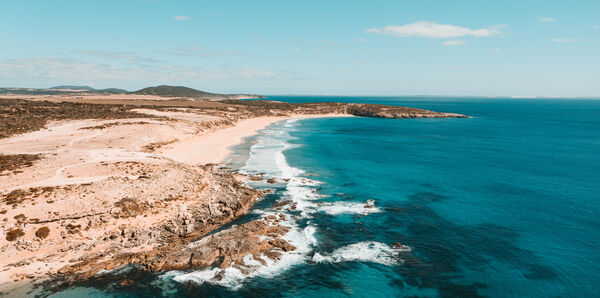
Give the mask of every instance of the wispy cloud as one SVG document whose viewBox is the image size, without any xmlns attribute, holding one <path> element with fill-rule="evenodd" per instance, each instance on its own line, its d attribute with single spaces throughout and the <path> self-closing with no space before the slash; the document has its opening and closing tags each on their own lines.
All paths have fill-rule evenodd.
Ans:
<svg viewBox="0 0 600 298">
<path fill-rule="evenodd" d="M 318 44 L 319 43 L 321 47 L 326 48 L 333 48 L 341 46 L 337 43 L 333 41 L 329 40 L 318 40 Z"/>
<path fill-rule="evenodd" d="M 359 38 L 358 41 L 363 43 L 367 42 L 367 39 L 361 38 Z"/>
<path fill-rule="evenodd" d="M 301 51 L 306 52 L 323 53 L 335 51 L 342 47 L 346 44 L 341 44 L 332 40 L 323 39 L 315 40 L 302 40 L 297 38 L 293 38 L 284 40 L 276 40 L 266 39 L 261 35 L 249 35 L 250 38 L 256 39 L 268 45 L 274 45 L 279 46 L 290 47 L 286 51 L 292 50 L 296 52 L 300 52 Z M 366 42 L 366 39 L 358 39 L 359 42 Z"/>
<path fill-rule="evenodd" d="M 193 20 L 189 17 L 185 16 L 177 16 L 173 17 L 173 20 L 178 21 L 188 21 Z"/>
<path fill-rule="evenodd" d="M 500 52 L 503 50 L 499 48 L 492 48 L 487 50 L 489 51 L 487 52 Z"/>
<path fill-rule="evenodd" d="M 558 20 L 554 18 L 550 17 L 540 17 L 539 20 L 541 22 L 547 23 L 550 22 L 557 22 Z"/>
<path fill-rule="evenodd" d="M 578 38 L 556 38 L 552 41 L 559 43 L 570 43 L 579 42 L 582 40 Z"/>
<path fill-rule="evenodd" d="M 600 25 L 594 25 L 593 28 L 597 30 L 600 30 Z"/>
<path fill-rule="evenodd" d="M 317 48 L 313 49 L 313 52 L 320 53 L 328 52 L 336 49 L 340 47 L 341 47 L 341 45 L 335 42 L 330 40 L 326 40 L 322 39 L 317 41 Z"/>
<path fill-rule="evenodd" d="M 168 66 L 163 70 L 178 76 L 185 76 L 189 78 L 210 79 L 219 79 L 219 80 L 240 78 L 247 79 L 268 79 L 273 78 L 277 75 L 273 72 L 259 69 L 249 68 L 222 68 L 210 71 L 202 70 L 194 67 L 184 66 Z"/>
<path fill-rule="evenodd" d="M 66 82 L 79 82 L 88 84 L 113 85 L 123 85 L 123 83 L 140 82 L 193 82 L 199 79 L 212 80 L 245 79 L 276 79 L 281 73 L 261 69 L 249 68 L 237 68 L 225 67 L 208 70 L 196 67 L 171 65 L 156 65 L 150 66 L 128 65 L 119 66 L 110 64 L 91 63 L 72 59 L 50 58 L 27 58 L 25 59 L 6 59 L 0 60 L 0 81 L 6 82 L 27 81 L 34 81 L 40 84 L 60 84 Z"/>
<path fill-rule="evenodd" d="M 447 46 L 453 46 L 464 45 L 465 43 L 464 41 L 458 40 L 449 40 L 444 42 L 443 41 L 442 45 Z"/>
<path fill-rule="evenodd" d="M 226 68 L 218 71 L 219 72 L 214 72 L 210 74 L 204 74 L 205 77 L 210 76 L 214 78 L 224 79 L 233 78 L 256 79 L 270 79 L 275 77 L 277 75 L 273 72 L 264 70 L 249 68 Z"/>
<path fill-rule="evenodd" d="M 211 57 L 225 55 L 241 55 L 244 53 L 232 51 L 213 50 L 207 49 L 203 47 L 197 46 L 193 46 L 191 47 L 180 47 L 174 48 L 170 50 L 164 51 L 158 51 L 158 53 L 163 54 L 167 54 L 183 56 L 190 57 Z"/>
<path fill-rule="evenodd" d="M 104 51 L 82 50 L 73 51 L 73 53 L 87 56 L 96 57 L 113 60 L 124 60 L 141 62 L 154 63 L 159 62 L 159 61 L 152 59 L 142 57 L 135 53 L 131 52 L 118 52 Z"/>
<path fill-rule="evenodd" d="M 415 36 L 427 38 L 452 38 L 468 36 L 483 37 L 497 36 L 502 34 L 501 29 L 507 26 L 505 25 L 496 25 L 485 28 L 475 29 L 453 25 L 441 24 L 425 21 L 419 21 L 409 24 L 397 26 L 390 25 L 380 28 L 375 28 L 367 29 L 366 32 L 384 35 L 388 35 L 398 37 L 411 37 Z"/>
<path fill-rule="evenodd" d="M 72 59 L 50 58 L 28 58 L 24 59 L 5 59 L 0 62 L 0 77 L 6 80 L 17 78 L 30 78 L 27 80 L 59 80 L 70 81 L 77 80 L 81 81 L 104 80 L 123 80 L 127 81 L 140 76 L 151 79 L 159 77 L 162 77 L 162 73 L 154 70 L 149 71 L 141 67 L 121 67 L 105 64 L 86 62 Z"/>
</svg>

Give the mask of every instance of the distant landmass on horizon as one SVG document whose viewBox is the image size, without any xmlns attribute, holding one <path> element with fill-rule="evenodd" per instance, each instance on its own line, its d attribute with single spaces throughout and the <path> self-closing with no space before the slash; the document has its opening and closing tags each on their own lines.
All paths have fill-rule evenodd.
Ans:
<svg viewBox="0 0 600 298">
<path fill-rule="evenodd" d="M 266 98 L 265 96 L 252 94 L 223 94 L 206 92 L 183 86 L 175 86 L 163 85 L 148 87 L 135 91 L 131 92 L 127 90 L 118 88 L 112 88 L 98 89 L 88 86 L 66 85 L 61 85 L 48 88 L 0 88 L 0 94 L 31 95 L 74 95 L 97 94 L 120 94 L 143 95 L 148 95 L 174 99 L 200 100 L 213 101 L 240 99 L 259 99 Z"/>
</svg>

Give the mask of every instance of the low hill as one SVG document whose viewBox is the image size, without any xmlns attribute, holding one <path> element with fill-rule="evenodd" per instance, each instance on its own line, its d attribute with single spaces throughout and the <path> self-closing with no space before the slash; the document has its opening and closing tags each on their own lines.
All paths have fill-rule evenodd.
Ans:
<svg viewBox="0 0 600 298">
<path fill-rule="evenodd" d="M 134 94 L 149 95 L 155 95 L 165 97 L 185 97 L 196 98 L 210 96 L 215 96 L 219 94 L 210 93 L 182 86 L 177 86 L 159 85 L 161 86 L 143 88 L 143 89 L 131 93 Z"/>
<path fill-rule="evenodd" d="M 73 90 L 80 90 L 95 91 L 96 89 L 89 86 L 80 86 L 66 85 L 63 85 L 59 86 L 55 86 L 47 89 L 55 90 L 58 89 L 66 90 L 64 89 Z"/>
<path fill-rule="evenodd" d="M 162 85 L 154 87 L 148 87 L 131 93 L 131 94 L 148 95 L 152 95 L 164 97 L 191 98 L 191 99 L 202 100 L 214 101 L 235 99 L 256 98 L 265 98 L 264 96 L 247 94 L 219 94 L 206 92 L 182 86 L 175 86 Z"/>
<path fill-rule="evenodd" d="M 116 88 L 96 89 L 92 87 L 88 86 L 77 86 L 67 85 L 63 85 L 61 86 L 57 86 L 49 88 L 47 89 L 52 90 L 80 90 L 95 93 L 103 93 L 120 94 L 129 93 L 129 91 L 122 89 Z"/>
<path fill-rule="evenodd" d="M 107 88 L 105 89 L 96 89 L 95 91 L 106 93 L 120 94 L 129 93 L 130 93 L 128 90 L 116 88 Z"/>
</svg>

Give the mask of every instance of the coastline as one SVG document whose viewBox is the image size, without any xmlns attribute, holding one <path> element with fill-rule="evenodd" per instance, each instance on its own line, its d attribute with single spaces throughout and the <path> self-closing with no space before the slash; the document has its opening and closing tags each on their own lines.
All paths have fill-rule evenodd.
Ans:
<svg viewBox="0 0 600 298">
<path fill-rule="evenodd" d="M 271 260 L 260 254 L 250 253 L 242 262 L 229 264 L 225 266 L 193 269 L 189 271 L 172 272 L 164 274 L 167 279 L 180 283 L 191 282 L 198 286 L 205 284 L 215 285 L 230 290 L 239 290 L 247 280 L 257 277 L 271 277 L 284 274 L 293 267 L 309 264 L 330 264 L 355 261 L 375 263 L 387 266 L 394 266 L 402 263 L 401 254 L 410 252 L 411 248 L 405 245 L 379 242 L 368 239 L 359 239 L 355 242 L 344 243 L 332 251 L 323 251 L 320 238 L 322 235 L 317 223 L 322 217 L 367 216 L 383 212 L 373 199 L 348 200 L 322 194 L 320 188 L 328 183 L 317 179 L 319 173 L 306 174 L 306 170 L 289 163 L 286 151 L 294 146 L 291 142 L 295 137 L 290 134 L 300 126 L 299 122 L 291 121 L 281 121 L 245 140 L 233 154 L 242 156 L 246 161 L 233 168 L 251 176 L 246 182 L 249 187 L 270 193 L 252 210 L 238 219 L 242 222 L 265 221 L 273 226 L 284 228 L 284 233 L 279 236 L 289 248 L 280 252 L 280 256 Z"/>
<path fill-rule="evenodd" d="M 231 147 L 240 144 L 244 138 L 254 135 L 259 131 L 276 122 L 293 119 L 329 118 L 334 117 L 355 117 L 351 115 L 337 114 L 315 114 L 313 115 L 296 115 L 277 117 L 263 117 L 247 119 L 239 121 L 236 125 L 189 138 L 169 145 L 167 149 L 162 150 L 165 156 L 176 161 L 192 165 L 198 164 L 221 163 L 232 153 Z"/>
<path fill-rule="evenodd" d="M 232 147 L 275 122 L 292 119 L 369 116 L 379 118 L 452 117 L 456 115 L 400 107 L 335 104 L 322 104 L 298 106 L 264 101 L 251 102 L 213 103 L 203 108 L 195 107 L 117 106 L 102 104 L 56 103 L 16 100 L 2 102 L 6 114 L 16 108 L 34 111 L 44 117 L 34 122 L 27 118 L 15 118 L 15 123 L 0 141 L 0 155 L 9 167 L 2 168 L 0 174 L 0 195 L 6 204 L 0 210 L 5 236 L 0 239 L 0 292 L 30 281 L 34 283 L 49 278 L 68 284 L 95 278 L 98 273 L 128 265 L 138 265 L 151 271 L 194 270 L 220 265 L 216 268 L 233 268 L 234 264 L 243 264 L 248 253 L 254 256 L 253 262 L 277 262 L 295 250 L 303 258 L 308 248 L 288 237 L 288 233 L 298 233 L 290 213 L 281 209 L 273 214 L 205 236 L 245 214 L 269 189 L 249 188 L 245 182 L 258 178 L 218 167 L 232 152 Z M 288 173 L 281 180 L 265 179 L 267 184 L 281 183 L 288 178 L 302 184 L 304 179 Z M 365 202 L 354 206 L 341 206 L 364 210 Z M 188 245 L 197 242 L 205 243 L 198 247 Z M 241 251 L 231 249 L 242 246 L 247 250 Z M 309 212 L 315 212 L 316 206 L 309 207 Z M 329 203 L 328 208 L 340 208 Z M 230 241 L 239 242 L 231 247 Z M 275 157 L 283 157 L 280 151 Z"/>
</svg>

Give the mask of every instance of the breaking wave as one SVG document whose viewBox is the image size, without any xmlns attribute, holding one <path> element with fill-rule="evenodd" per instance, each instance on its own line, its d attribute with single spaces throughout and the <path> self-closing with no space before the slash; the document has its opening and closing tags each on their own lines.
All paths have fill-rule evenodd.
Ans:
<svg viewBox="0 0 600 298">
<path fill-rule="evenodd" d="M 317 193 L 317 187 L 323 182 L 302 177 L 304 170 L 290 166 L 283 152 L 296 146 L 287 142 L 293 138 L 289 133 L 295 126 L 296 120 L 288 120 L 274 128 L 270 127 L 262 131 L 250 149 L 250 155 L 244 166 L 240 168 L 240 172 L 253 175 L 259 174 L 285 182 L 280 202 L 288 202 L 276 210 L 267 209 L 253 210 L 253 214 L 258 214 L 263 218 L 280 213 L 286 213 L 286 219 L 279 223 L 291 229 L 281 238 L 297 248 L 293 251 L 283 252 L 279 260 L 274 261 L 263 255 L 259 256 L 263 262 L 255 260 L 250 254 L 244 258 L 244 264 L 239 264 L 225 269 L 213 268 L 186 273 L 177 271 L 167 273 L 162 277 L 179 282 L 209 283 L 237 290 L 249 278 L 260 276 L 267 277 L 278 275 L 296 265 L 308 262 L 336 262 L 353 261 L 372 262 L 391 266 L 403 263 L 398 254 L 402 251 L 378 242 L 362 242 L 336 249 L 331 255 L 311 254 L 318 246 L 316 226 L 309 220 L 319 212 L 334 216 L 342 214 L 352 214 L 365 215 L 381 212 L 380 208 L 376 207 L 374 199 L 363 202 L 337 201 L 322 201 L 327 196 Z M 269 187 L 263 182 L 247 182 L 257 187 Z M 297 219 L 303 219 L 302 223 Z"/>
<path fill-rule="evenodd" d="M 403 259 L 400 259 L 399 254 L 403 252 L 409 252 L 410 248 L 405 247 L 401 248 L 393 248 L 384 243 L 368 241 L 369 242 L 360 242 L 339 248 L 329 255 L 323 255 L 319 253 L 315 253 L 312 260 L 317 263 L 358 261 L 365 262 L 377 263 L 390 266 L 403 263 Z"/>
</svg>

